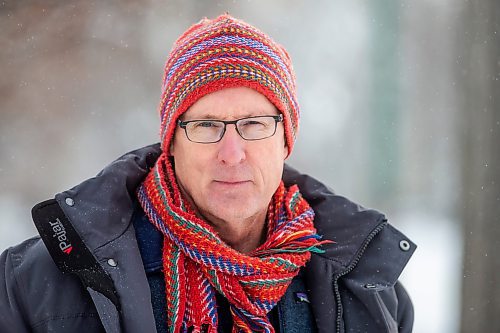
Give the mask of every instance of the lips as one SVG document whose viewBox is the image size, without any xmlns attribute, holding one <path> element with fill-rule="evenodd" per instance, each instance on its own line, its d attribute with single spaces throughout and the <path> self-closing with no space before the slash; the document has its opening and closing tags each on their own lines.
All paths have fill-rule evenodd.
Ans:
<svg viewBox="0 0 500 333">
<path fill-rule="evenodd" d="M 219 184 L 226 185 L 236 185 L 243 184 L 251 182 L 250 180 L 214 180 L 214 182 Z"/>
<path fill-rule="evenodd" d="M 212 183 L 215 185 L 230 187 L 236 187 L 239 185 L 246 185 L 254 183 L 253 178 L 253 174 L 248 170 L 237 170 L 223 169 L 219 169 L 216 173 L 212 174 Z"/>
<path fill-rule="evenodd" d="M 236 190 L 240 188 L 242 189 L 252 183 L 250 180 L 232 179 L 219 179 L 213 181 L 213 185 L 217 188 L 226 190 L 230 190 L 231 189 Z"/>
</svg>

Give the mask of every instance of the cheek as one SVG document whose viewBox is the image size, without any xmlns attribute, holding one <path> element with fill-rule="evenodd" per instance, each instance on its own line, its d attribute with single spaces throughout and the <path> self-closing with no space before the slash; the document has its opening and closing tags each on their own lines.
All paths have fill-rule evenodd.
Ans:
<svg viewBox="0 0 500 333">
<path fill-rule="evenodd" d="M 195 150 L 180 149 L 176 148 L 178 149 L 174 149 L 174 153 L 175 169 L 181 173 L 185 178 L 190 177 L 188 178 L 196 177 L 199 172 L 203 170 L 204 160 L 199 152 L 198 154 Z"/>
<path fill-rule="evenodd" d="M 176 138 L 171 145 L 170 153 L 173 157 L 175 165 L 175 173 L 178 181 L 181 185 L 186 186 L 190 178 L 189 175 L 194 173 L 191 169 L 194 161 L 189 154 L 190 150 L 186 148 L 186 143 L 180 138 Z"/>
<path fill-rule="evenodd" d="M 256 156 L 257 160 L 261 162 L 263 177 L 267 187 L 268 187 L 274 191 L 277 187 L 282 177 L 283 170 L 285 157 L 287 156 L 288 151 L 286 147 L 283 142 L 279 141 L 271 145 L 265 145 L 261 153 Z"/>
</svg>

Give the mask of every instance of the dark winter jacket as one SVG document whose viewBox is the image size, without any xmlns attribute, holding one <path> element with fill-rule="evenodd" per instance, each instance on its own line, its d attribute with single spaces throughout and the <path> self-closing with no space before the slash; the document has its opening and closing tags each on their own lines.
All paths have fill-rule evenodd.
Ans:
<svg viewBox="0 0 500 333">
<path fill-rule="evenodd" d="M 160 152 L 159 145 L 152 145 L 127 154 L 112 163 L 96 176 L 69 190 L 56 195 L 55 199 L 42 202 L 33 208 L 33 218 L 40 235 L 7 250 L 0 255 L 0 332 L 156 332 L 149 286 L 132 221 L 136 188 L 154 163 Z M 303 195 L 316 212 L 315 225 L 320 235 L 336 242 L 324 247 L 326 253 L 314 254 L 304 270 L 304 279 L 316 324 L 319 332 L 410 332 L 413 324 L 413 307 L 406 292 L 396 280 L 415 249 L 415 245 L 388 223 L 383 215 L 376 211 L 365 209 L 343 197 L 334 194 L 318 181 L 286 166 L 284 176 L 285 184 L 297 183 Z"/>
</svg>

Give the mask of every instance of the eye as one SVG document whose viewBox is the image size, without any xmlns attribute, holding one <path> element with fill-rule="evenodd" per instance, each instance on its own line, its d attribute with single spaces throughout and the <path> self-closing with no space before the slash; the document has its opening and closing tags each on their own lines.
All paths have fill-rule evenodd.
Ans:
<svg viewBox="0 0 500 333">
<path fill-rule="evenodd" d="M 193 127 L 198 128 L 216 128 L 221 127 L 221 124 L 219 122 L 213 121 L 198 121 L 193 123 Z"/>
<path fill-rule="evenodd" d="M 239 127 L 242 131 L 249 133 L 249 131 L 252 133 L 267 131 L 270 127 L 269 119 L 265 117 L 261 117 L 257 118 L 250 118 L 241 120 Z"/>
<path fill-rule="evenodd" d="M 242 120 L 241 126 L 250 127 L 256 127 L 263 126 L 267 126 L 267 123 L 264 121 L 257 119 L 247 119 L 243 121 Z"/>
</svg>

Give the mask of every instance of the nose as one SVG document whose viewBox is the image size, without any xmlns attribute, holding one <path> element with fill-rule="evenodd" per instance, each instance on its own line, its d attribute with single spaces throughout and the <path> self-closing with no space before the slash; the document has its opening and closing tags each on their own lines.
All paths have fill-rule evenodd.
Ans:
<svg viewBox="0 0 500 333">
<path fill-rule="evenodd" d="M 222 139 L 217 143 L 218 147 L 217 157 L 218 161 L 228 166 L 232 166 L 236 165 L 240 163 L 246 159 L 245 146 L 245 140 L 237 133 L 236 128 L 234 124 L 227 124 L 226 131 Z"/>
</svg>

